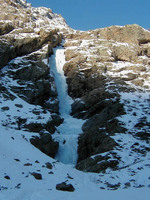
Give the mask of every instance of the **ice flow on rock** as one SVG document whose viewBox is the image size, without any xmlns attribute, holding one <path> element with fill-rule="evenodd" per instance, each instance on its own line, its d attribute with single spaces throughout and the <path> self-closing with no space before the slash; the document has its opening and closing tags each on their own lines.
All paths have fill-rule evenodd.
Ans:
<svg viewBox="0 0 150 200">
<path fill-rule="evenodd" d="M 58 153 L 57 153 L 55 158 L 59 161 L 66 164 L 76 164 L 78 156 L 77 151 L 78 135 L 83 132 L 82 131 L 82 126 L 84 122 L 83 120 L 78 119 L 74 118 L 70 115 L 71 109 L 71 104 L 74 102 L 68 94 L 68 89 L 66 81 L 66 77 L 64 75 L 63 67 L 65 63 L 65 60 L 64 49 L 59 47 L 54 49 L 54 54 L 50 57 L 50 61 L 51 73 L 54 77 L 58 95 L 59 105 L 59 111 L 60 115 L 64 118 L 64 122 L 58 127 L 56 132 L 54 135 L 54 139 L 58 141 L 59 143 L 59 148 Z"/>
</svg>

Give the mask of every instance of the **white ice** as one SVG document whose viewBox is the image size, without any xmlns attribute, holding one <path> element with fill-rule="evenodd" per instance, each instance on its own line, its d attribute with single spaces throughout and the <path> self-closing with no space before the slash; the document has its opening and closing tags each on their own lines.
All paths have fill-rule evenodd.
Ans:
<svg viewBox="0 0 150 200">
<path fill-rule="evenodd" d="M 73 102 L 72 98 L 68 95 L 68 89 L 66 81 L 66 77 L 64 75 L 63 67 L 66 61 L 65 60 L 64 49 L 63 49 L 59 47 L 54 49 L 54 53 L 50 58 L 50 63 L 51 73 L 54 77 L 56 85 L 58 95 L 59 105 L 59 110 L 61 117 L 65 119 L 64 120 L 63 124 L 58 127 L 56 132 L 53 137 L 59 142 L 59 149 L 57 154 L 55 158 L 63 163 L 68 164 L 76 164 L 78 156 L 77 155 L 77 147 L 78 135 L 82 133 L 82 128 L 81 128 L 84 122 L 85 121 L 74 118 L 70 115 L 71 109 L 71 105 Z"/>
</svg>

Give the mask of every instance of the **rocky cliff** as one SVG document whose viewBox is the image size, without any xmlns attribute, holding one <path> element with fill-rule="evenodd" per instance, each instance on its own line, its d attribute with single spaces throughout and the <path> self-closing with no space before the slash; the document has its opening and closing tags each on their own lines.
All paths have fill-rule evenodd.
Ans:
<svg viewBox="0 0 150 200">
<path fill-rule="evenodd" d="M 78 139 L 78 162 L 76 166 L 77 169 L 90 172 L 104 172 L 108 169 L 116 171 L 130 166 L 142 161 L 144 157 L 146 160 L 149 152 L 150 126 L 149 109 L 150 101 L 150 32 L 137 25 L 115 26 L 100 29 L 85 31 L 79 31 L 71 29 L 66 23 L 62 16 L 53 13 L 51 9 L 45 8 L 34 8 L 29 4 L 22 0 L 0 0 L 0 73 L 0 101 L 5 103 L 1 105 L 2 118 L 0 122 L 2 126 L 13 129 L 22 130 L 38 134 L 30 140 L 32 144 L 51 157 L 55 157 L 59 144 L 53 140 L 52 135 L 58 127 L 63 121 L 59 115 L 58 101 L 54 78 L 50 73 L 49 59 L 53 52 L 53 48 L 60 45 L 64 47 L 66 62 L 64 66 L 64 73 L 67 78 L 68 92 L 75 102 L 72 105 L 72 116 L 76 118 L 84 119 L 85 122 L 82 128 L 83 132 Z M 15 115 L 11 115 L 7 112 L 11 109 L 9 106 L 9 102 L 14 104 Z M 22 110 L 24 100 L 31 107 L 27 106 L 24 114 Z M 127 157 L 132 161 L 127 163 Z"/>
<path fill-rule="evenodd" d="M 109 156 L 103 158 L 99 153 L 110 152 L 118 144 L 110 137 L 116 133 L 124 134 L 130 132 L 135 135 L 138 134 L 134 127 L 130 130 L 122 123 L 118 119 L 119 116 L 125 116 L 130 111 L 126 111 L 125 106 L 130 107 L 130 105 L 126 105 L 126 103 L 122 102 L 122 94 L 126 93 L 129 96 L 137 91 L 149 93 L 150 85 L 150 57 L 149 53 L 150 43 L 150 32 L 137 25 L 127 25 L 123 27 L 116 26 L 84 32 L 78 32 L 67 35 L 66 43 L 64 45 L 66 49 L 66 53 L 65 53 L 67 62 L 64 67 L 64 69 L 67 79 L 70 97 L 77 98 L 72 106 L 72 115 L 79 118 L 88 119 L 83 126 L 83 133 L 79 139 L 79 145 L 78 152 L 79 156 L 78 161 L 77 168 L 82 170 L 98 172 L 105 169 L 109 166 L 116 167 L 118 164 L 118 158 L 113 160 L 111 156 L 112 165 L 108 160 Z M 147 117 L 145 111 L 143 114 L 148 122 L 149 125 L 149 117 Z M 97 155 L 94 160 L 90 157 L 96 154 Z M 145 130 L 147 137 L 149 135 L 149 131 Z M 141 125 L 141 129 L 145 129 L 143 125 Z M 149 96 L 146 100 L 149 101 Z M 136 119 L 140 122 L 141 119 Z M 139 106 L 137 102 L 137 107 Z"/>
</svg>

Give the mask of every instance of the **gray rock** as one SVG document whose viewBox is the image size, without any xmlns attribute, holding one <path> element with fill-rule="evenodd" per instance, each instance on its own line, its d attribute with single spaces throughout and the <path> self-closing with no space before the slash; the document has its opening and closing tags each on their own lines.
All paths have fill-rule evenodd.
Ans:
<svg viewBox="0 0 150 200">
<path fill-rule="evenodd" d="M 34 172 L 30 174 L 33 176 L 34 176 L 34 178 L 38 180 L 42 180 L 42 175 L 40 173 Z"/>
<path fill-rule="evenodd" d="M 62 182 L 62 183 L 56 185 L 56 189 L 59 190 L 64 191 L 73 192 L 75 189 L 72 184 L 66 184 L 66 182 Z"/>
<path fill-rule="evenodd" d="M 51 169 L 53 168 L 52 164 L 48 162 L 46 163 L 44 164 L 46 164 L 46 168 Z"/>
<path fill-rule="evenodd" d="M 3 177 L 6 178 L 4 179 L 10 180 L 10 177 L 7 175 Z"/>
<path fill-rule="evenodd" d="M 19 108 L 23 108 L 23 105 L 21 104 L 15 104 L 15 106 Z"/>
<path fill-rule="evenodd" d="M 9 107 L 7 106 L 1 107 L 1 110 L 4 111 L 8 111 L 9 109 Z"/>
</svg>

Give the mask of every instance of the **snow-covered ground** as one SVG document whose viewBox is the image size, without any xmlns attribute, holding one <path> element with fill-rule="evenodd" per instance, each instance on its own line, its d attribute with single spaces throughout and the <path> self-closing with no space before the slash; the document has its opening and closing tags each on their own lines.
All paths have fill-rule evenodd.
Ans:
<svg viewBox="0 0 150 200">
<path fill-rule="evenodd" d="M 150 188 L 147 187 L 143 188 L 138 188 L 120 189 L 116 191 L 104 190 L 100 189 L 101 185 L 97 180 L 100 174 L 85 173 L 75 170 L 71 165 L 67 165 L 57 162 L 53 159 L 45 155 L 29 143 L 23 136 L 31 133 L 10 129 L 6 129 L 1 126 L 0 129 L 0 172 L 0 183 L 1 187 L 0 196 L 0 200 L 45 200 L 49 199 L 56 200 L 70 200 L 77 199 L 81 200 L 85 199 L 89 200 L 93 199 L 116 200 L 134 200 L 148 200 L 150 193 Z M 64 181 L 71 183 L 75 188 L 75 192 L 65 192 L 57 191 L 55 187 L 57 183 L 60 183 Z M 126 175 L 128 170 L 124 169 L 116 172 L 116 177 L 126 181 Z M 40 173 L 42 176 L 42 180 L 37 180 L 30 174 L 34 172 Z M 110 175 L 109 173 L 103 176 L 104 181 L 110 181 L 107 179 L 113 175 L 110 171 Z M 139 177 L 141 182 L 148 174 L 150 170 L 148 170 L 143 173 L 143 177 Z M 46 163 L 48 162 L 52 164 L 52 169 L 46 168 Z M 10 179 L 5 178 L 8 176 Z"/>
<path fill-rule="evenodd" d="M 100 185 L 96 181 L 97 175 L 90 173 L 85 173 L 78 171 L 71 166 L 56 162 L 55 160 L 50 158 L 42 153 L 34 147 L 26 140 L 21 136 L 28 133 L 23 133 L 22 131 L 18 131 L 6 129 L 1 127 L 0 138 L 1 138 L 0 143 L 0 173 L 0 181 L 1 187 L 0 196 L 0 200 L 45 200 L 49 199 L 56 200 L 60 199 L 62 200 L 85 199 L 89 200 L 94 199 L 115 200 L 127 200 L 149 200 L 149 188 L 140 188 L 121 189 L 116 191 L 112 191 L 104 190 L 100 189 Z M 57 183 L 64 182 L 71 183 L 75 188 L 75 192 L 65 192 L 57 191 L 55 187 Z M 37 172 L 42 174 L 42 180 L 37 180 L 30 174 L 33 172 Z M 45 167 L 47 162 L 50 162 L 53 166 L 51 170 Z M 126 179 L 125 173 L 121 173 L 122 178 Z M 3 178 L 7 176 L 11 177 L 9 179 Z"/>
</svg>

